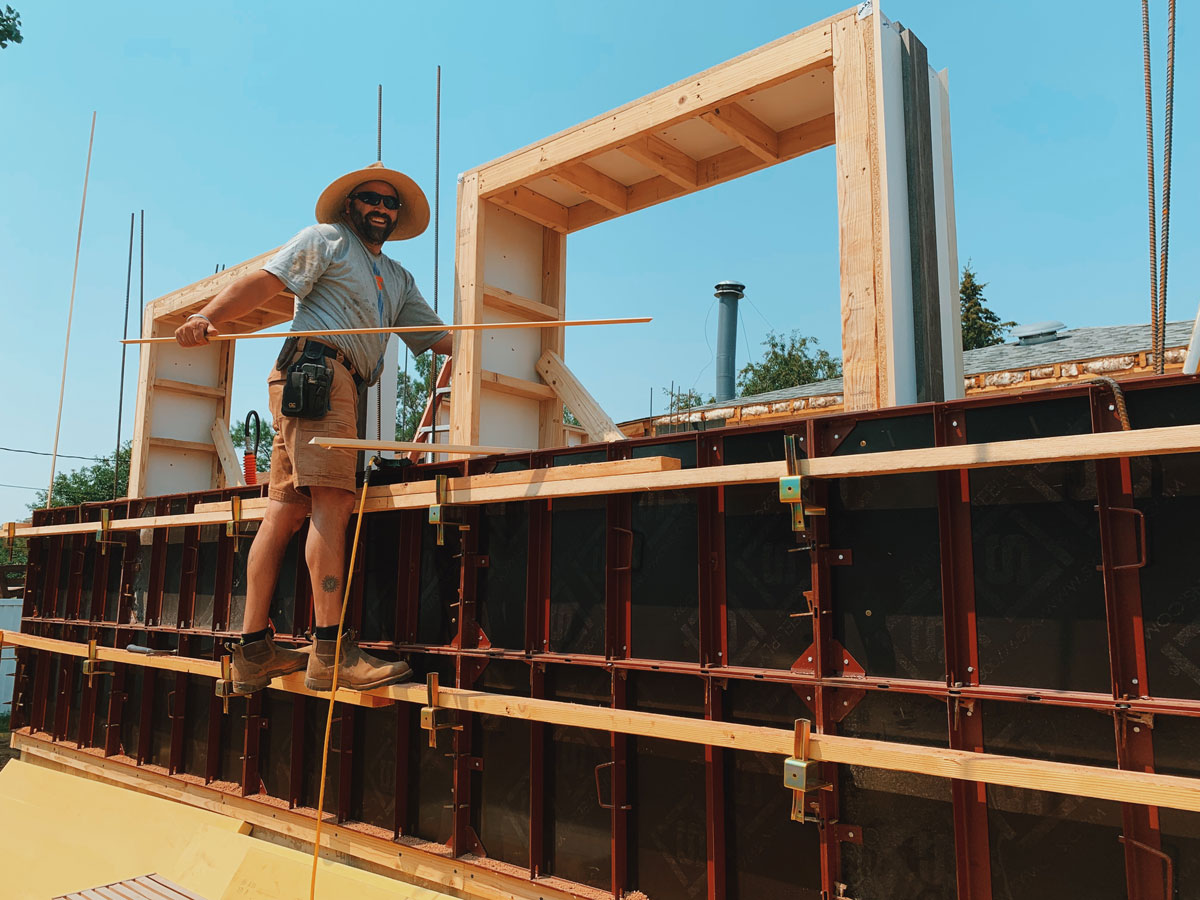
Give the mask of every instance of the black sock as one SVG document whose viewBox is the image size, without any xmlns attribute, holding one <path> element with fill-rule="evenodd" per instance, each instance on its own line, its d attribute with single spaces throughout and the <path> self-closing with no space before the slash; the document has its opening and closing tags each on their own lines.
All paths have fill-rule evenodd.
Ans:
<svg viewBox="0 0 1200 900">
<path fill-rule="evenodd" d="M 241 644 L 244 645 L 266 639 L 269 633 L 269 629 L 263 629 L 259 631 L 243 633 L 240 640 Z"/>
<path fill-rule="evenodd" d="M 331 625 L 329 626 L 314 626 L 314 634 L 316 639 L 324 641 L 336 641 L 338 632 L 338 625 Z"/>
</svg>

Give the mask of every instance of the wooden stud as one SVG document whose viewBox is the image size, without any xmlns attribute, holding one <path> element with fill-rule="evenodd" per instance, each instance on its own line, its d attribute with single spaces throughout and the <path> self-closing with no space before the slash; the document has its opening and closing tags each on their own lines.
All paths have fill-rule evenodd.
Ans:
<svg viewBox="0 0 1200 900">
<path fill-rule="evenodd" d="M 215 448 L 219 461 L 224 483 L 217 486 L 229 486 L 244 487 L 246 483 L 242 465 L 232 440 L 227 422 L 221 418 L 217 418 L 213 423 L 211 431 Z"/>
<path fill-rule="evenodd" d="M 696 160 L 666 141 L 654 134 L 644 134 L 620 147 L 621 152 L 651 169 L 674 184 L 686 190 L 695 190 L 699 185 Z"/>
<path fill-rule="evenodd" d="M 568 219 L 567 207 L 556 202 L 523 186 L 518 186 L 488 197 L 489 201 L 509 209 L 546 227 L 566 232 Z"/>
<path fill-rule="evenodd" d="M 549 177 L 556 182 L 577 191 L 590 200 L 611 211 L 622 214 L 628 211 L 628 187 L 620 182 L 583 163 L 576 163 L 567 165 L 549 173 Z"/>
<path fill-rule="evenodd" d="M 543 229 L 542 244 L 541 279 L 541 296 L 544 304 L 557 311 L 559 319 L 565 315 L 566 305 L 566 236 L 551 229 Z M 564 417 L 563 404 L 559 396 L 555 395 L 541 402 L 539 409 L 539 447 L 544 448 L 561 446 L 567 443 L 563 421 Z M 564 353 L 565 339 L 564 328 L 542 330 L 540 336 L 541 353 L 552 352 L 562 357 Z"/>
<path fill-rule="evenodd" d="M 201 442 L 151 436 L 147 441 L 150 448 L 158 447 L 163 449 L 216 454 L 217 450 L 214 445 Z"/>
<path fill-rule="evenodd" d="M 543 319 L 549 321 L 556 321 L 562 318 L 560 310 L 551 305 L 522 297 L 512 292 L 489 285 L 484 286 L 483 303 L 487 307 L 522 316 L 532 319 Z"/>
<path fill-rule="evenodd" d="M 878 14 L 862 19 L 850 15 L 835 22 L 833 34 L 834 96 L 842 325 L 844 404 L 848 411 L 872 409 L 887 405 L 887 347 L 886 320 L 881 314 L 887 299 L 880 294 L 875 263 L 882 253 L 878 219 L 881 197 L 876 120 L 875 61 L 875 27 Z"/>
<path fill-rule="evenodd" d="M 537 371 L 579 420 L 593 441 L 618 441 L 627 439 L 613 421 L 572 372 L 568 369 L 560 356 L 552 350 L 545 350 L 536 365 Z"/>
<path fill-rule="evenodd" d="M 478 190 L 478 173 L 472 173 L 463 177 L 458 186 L 455 321 L 462 323 L 481 321 L 485 286 L 483 249 L 485 214 L 485 205 L 480 202 Z M 456 332 L 454 343 L 449 442 L 470 445 L 478 444 L 479 436 L 479 404 L 481 395 L 482 343 L 479 331 Z"/>
<path fill-rule="evenodd" d="M 557 394 L 546 384 L 532 381 L 485 370 L 481 374 L 481 384 L 483 388 L 494 391 L 539 401 L 552 401 L 557 399 Z"/>
<path fill-rule="evenodd" d="M 768 44 L 506 156 L 478 169 L 481 191 L 485 197 L 520 184 L 547 171 L 626 144 L 648 131 L 664 129 L 749 94 L 832 64 L 831 36 L 835 20 L 854 15 L 853 11 L 830 18 Z"/>
<path fill-rule="evenodd" d="M 779 137 L 776 132 L 736 102 L 702 113 L 700 117 L 718 131 L 735 141 L 765 162 L 774 163 L 779 161 Z"/>
<path fill-rule="evenodd" d="M 157 391 L 163 391 L 187 395 L 199 396 L 222 400 L 225 398 L 225 392 L 219 388 L 160 378 L 154 378 L 152 387 Z"/>
</svg>

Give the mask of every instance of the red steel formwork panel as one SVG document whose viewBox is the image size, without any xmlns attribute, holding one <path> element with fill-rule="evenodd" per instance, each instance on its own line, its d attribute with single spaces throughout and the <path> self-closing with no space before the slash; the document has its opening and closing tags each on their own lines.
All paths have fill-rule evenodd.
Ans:
<svg viewBox="0 0 1200 900">
<path fill-rule="evenodd" d="M 787 727 L 806 716 L 820 732 L 1196 776 L 1200 766 L 1200 555 L 1194 552 L 1200 461 L 1187 455 L 825 481 L 813 486 L 815 503 L 826 509 L 799 539 L 773 485 L 755 485 L 491 504 L 468 509 L 469 531 L 449 530 L 441 547 L 422 510 L 373 513 L 365 520 L 349 620 L 373 652 L 407 655 L 417 672 L 459 687 L 715 720 Z M 792 822 L 777 760 L 750 753 L 467 713 L 431 749 L 411 706 L 337 708 L 326 810 L 404 841 L 425 841 L 528 877 L 620 896 L 638 889 L 653 898 L 1023 898 L 1078 896 L 1148 900 L 1200 895 L 1200 823 L 1190 814 L 843 765 L 822 765 L 831 788 L 810 798 L 805 823 Z M 21 649 L 13 726 L 247 796 L 267 795 L 300 810 L 315 805 L 325 706 L 310 698 L 271 691 L 222 706 L 205 678 L 117 664 L 113 675 L 87 679 L 78 659 Z M 1086 384 L 1028 395 L 968 400 L 387 470 L 375 477 L 402 481 L 670 455 L 687 469 L 782 459 L 785 433 L 811 458 L 1200 421 L 1200 382 L 1175 376 L 1126 384 Z M 123 534 L 104 545 L 91 536 L 33 539 L 22 630 L 44 636 L 216 658 L 241 624 L 250 523 L 239 537 L 212 525 Z M 300 534 L 287 554 L 271 613 L 279 641 L 299 645 L 312 619 Z M 35 524 L 189 511 L 200 501 L 261 495 L 262 487 L 39 512 Z"/>
</svg>

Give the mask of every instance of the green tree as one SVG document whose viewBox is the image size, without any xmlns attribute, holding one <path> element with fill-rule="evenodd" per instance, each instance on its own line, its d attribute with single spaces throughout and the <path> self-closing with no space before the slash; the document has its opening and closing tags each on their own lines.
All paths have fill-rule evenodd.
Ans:
<svg viewBox="0 0 1200 900">
<path fill-rule="evenodd" d="M 969 259 L 963 268 L 960 280 L 960 308 L 963 351 L 971 350 L 1003 343 L 1008 330 L 1016 324 L 1012 321 L 1002 322 L 997 314 L 987 307 L 983 290 L 988 283 L 978 282 Z"/>
<path fill-rule="evenodd" d="M 90 502 L 111 501 L 114 497 L 114 462 L 112 456 L 99 458 L 96 463 L 67 472 L 58 472 L 54 477 L 51 507 L 72 506 Z M 127 441 L 118 452 L 116 462 L 117 474 L 116 497 L 127 495 L 131 447 L 131 442 Z M 44 508 L 46 504 L 46 491 L 39 490 L 35 503 L 28 505 L 31 511 Z"/>
<path fill-rule="evenodd" d="M 408 441 L 413 439 L 429 399 L 431 384 L 432 353 L 427 352 L 413 358 L 411 370 L 407 372 L 403 369 L 398 370 L 397 379 L 395 434 L 395 440 Z"/>
<path fill-rule="evenodd" d="M 771 331 L 761 345 L 766 349 L 760 361 L 748 363 L 738 374 L 738 388 L 741 395 L 745 396 L 794 387 L 842 375 L 841 361 L 823 349 L 817 349 L 818 341 L 815 337 L 804 336 L 794 329 L 789 336 Z"/>
<path fill-rule="evenodd" d="M 259 434 L 259 440 L 256 457 L 256 471 L 261 472 L 269 472 L 272 445 L 275 432 L 268 422 L 263 421 L 260 425 Z M 234 423 L 230 433 L 233 445 L 244 453 L 246 444 L 245 421 Z"/>
<path fill-rule="evenodd" d="M 23 43 L 23 38 L 20 29 L 21 23 L 19 13 L 10 6 L 5 5 L 4 12 L 0 12 L 0 49 L 6 49 L 9 43 Z"/>
<path fill-rule="evenodd" d="M 669 414 L 715 402 L 715 398 L 710 395 L 706 400 L 699 391 L 692 389 L 685 391 L 679 389 L 661 388 L 662 394 L 668 398 L 668 408 Z"/>
</svg>

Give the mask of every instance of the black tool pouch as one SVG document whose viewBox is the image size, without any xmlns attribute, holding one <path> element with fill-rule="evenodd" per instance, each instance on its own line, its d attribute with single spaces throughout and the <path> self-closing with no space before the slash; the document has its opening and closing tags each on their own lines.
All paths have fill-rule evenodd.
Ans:
<svg viewBox="0 0 1200 900">
<path fill-rule="evenodd" d="M 287 368 L 282 393 L 282 413 L 286 416 L 301 418 L 321 418 L 329 411 L 333 377 L 332 370 L 320 344 L 307 342 L 299 358 Z M 286 356 L 291 357 L 287 343 L 280 357 L 283 361 L 279 368 L 287 364 Z M 288 339 L 289 344 L 295 339 Z"/>
</svg>

